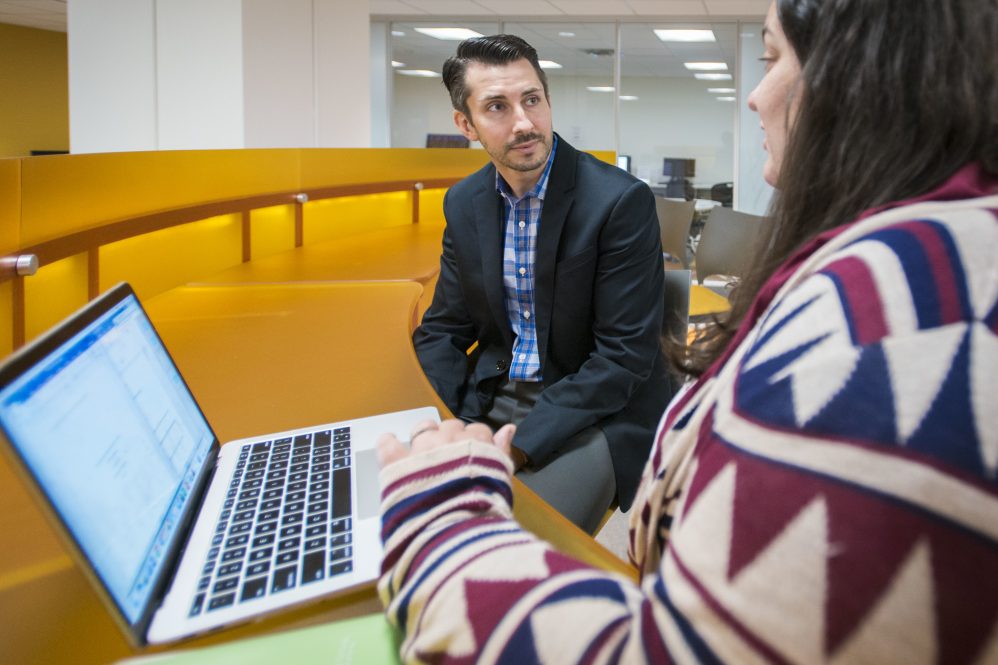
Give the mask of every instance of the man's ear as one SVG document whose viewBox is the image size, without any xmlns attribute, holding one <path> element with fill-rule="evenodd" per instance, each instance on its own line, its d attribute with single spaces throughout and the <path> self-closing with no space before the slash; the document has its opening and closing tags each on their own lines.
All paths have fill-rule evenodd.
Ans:
<svg viewBox="0 0 998 665">
<path fill-rule="evenodd" d="M 478 134 L 470 120 L 463 112 L 454 109 L 453 114 L 454 122 L 461 134 L 471 141 L 478 141 Z"/>
</svg>

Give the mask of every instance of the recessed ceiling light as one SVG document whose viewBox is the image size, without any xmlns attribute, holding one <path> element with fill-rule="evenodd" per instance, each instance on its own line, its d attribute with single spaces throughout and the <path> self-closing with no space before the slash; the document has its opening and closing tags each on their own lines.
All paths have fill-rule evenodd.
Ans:
<svg viewBox="0 0 998 665">
<path fill-rule="evenodd" d="M 616 89 L 612 86 L 587 86 L 587 91 L 600 92 L 612 92 Z"/>
<path fill-rule="evenodd" d="M 735 97 L 731 96 L 720 96 L 716 98 L 718 101 L 731 102 L 735 101 L 736 99 Z"/>
<path fill-rule="evenodd" d="M 407 34 L 405 32 L 397 30 L 391 30 L 391 35 L 395 37 L 403 37 Z"/>
<path fill-rule="evenodd" d="M 568 38 L 576 36 L 574 32 L 564 31 L 558 32 L 558 36 Z"/>
<path fill-rule="evenodd" d="M 433 77 L 440 77 L 442 74 L 429 70 L 397 70 L 399 74 L 416 77 L 424 77 L 428 78 Z"/>
<path fill-rule="evenodd" d="M 731 74 L 723 73 L 695 73 L 695 78 L 699 80 L 708 80 L 713 81 L 728 80 L 732 80 Z"/>
<path fill-rule="evenodd" d="M 716 38 L 712 30 L 694 29 L 657 29 L 653 31 L 659 39 L 664 42 L 716 42 Z"/>
<path fill-rule="evenodd" d="M 546 60 L 539 60 L 539 64 L 542 69 L 559 69 L 564 67 L 562 65 L 554 61 Z"/>
<path fill-rule="evenodd" d="M 715 93 L 728 94 L 737 92 L 735 88 L 707 88 L 707 92 L 711 93 Z"/>
<path fill-rule="evenodd" d="M 634 101 L 639 99 L 639 97 L 638 96 L 630 95 L 622 95 L 618 98 L 623 101 Z"/>
<path fill-rule="evenodd" d="M 416 32 L 441 40 L 462 41 L 469 38 L 482 37 L 482 34 L 466 28 L 441 27 L 435 28 L 415 28 Z"/>
<path fill-rule="evenodd" d="M 393 60 L 392 63 L 392 67 L 395 68 L 406 67 L 405 63 Z"/>
<path fill-rule="evenodd" d="M 699 71 L 727 71 L 728 67 L 726 63 L 722 62 L 687 62 L 683 64 L 688 70 Z"/>
</svg>

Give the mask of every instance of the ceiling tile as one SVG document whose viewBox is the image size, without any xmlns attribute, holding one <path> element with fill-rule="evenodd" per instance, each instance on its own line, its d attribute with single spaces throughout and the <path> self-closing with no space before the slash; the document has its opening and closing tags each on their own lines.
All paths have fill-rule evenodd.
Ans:
<svg viewBox="0 0 998 665">
<path fill-rule="evenodd" d="M 475 0 L 478 4 L 501 16 L 559 16 L 564 15 L 562 11 L 549 2 L 538 0 Z"/>
<path fill-rule="evenodd" d="M 432 15 L 447 16 L 488 15 L 493 15 L 493 12 L 479 4 L 470 0 L 407 0 L 407 4 Z"/>
<path fill-rule="evenodd" d="M 627 4 L 626 0 L 548 0 L 567 15 L 589 16 L 593 15 L 604 16 L 631 16 L 635 14 Z"/>
<path fill-rule="evenodd" d="M 369 13 L 373 15 L 408 15 L 426 13 L 416 9 L 409 4 L 396 0 L 369 0 Z"/>
<path fill-rule="evenodd" d="M 673 0 L 669 1 L 657 0 L 626 0 L 628 4 L 635 14 L 642 16 L 698 16 L 708 14 L 702 0 Z"/>
<path fill-rule="evenodd" d="M 751 16 L 761 18 L 765 16 L 771 3 L 771 0 L 703 0 L 709 13 L 714 16 Z"/>
</svg>

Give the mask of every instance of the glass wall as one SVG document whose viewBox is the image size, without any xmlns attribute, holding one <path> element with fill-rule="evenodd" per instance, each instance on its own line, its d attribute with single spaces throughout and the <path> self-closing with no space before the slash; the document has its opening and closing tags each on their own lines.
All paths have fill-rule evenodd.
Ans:
<svg viewBox="0 0 998 665">
<path fill-rule="evenodd" d="M 763 74 L 754 59 L 760 54 L 757 25 L 728 21 L 694 23 L 513 21 L 433 21 L 394 21 L 376 28 L 388 31 L 391 67 L 388 122 L 391 147 L 426 147 L 429 135 L 457 135 L 450 103 L 440 77 L 441 66 L 465 35 L 504 32 L 520 35 L 537 49 L 549 81 L 555 131 L 582 150 L 614 150 L 624 159 L 622 165 L 651 185 L 658 195 L 704 198 L 718 197 L 715 186 L 735 182 L 734 201 L 738 201 L 738 170 L 750 171 L 765 158 L 757 134 L 758 120 L 744 108 L 747 96 Z M 754 210 L 765 207 L 771 193 L 753 183 L 748 197 Z M 471 31 L 452 35 L 453 39 L 436 39 L 428 29 L 443 26 Z M 677 178 L 674 172 L 680 163 L 686 170 Z"/>
</svg>

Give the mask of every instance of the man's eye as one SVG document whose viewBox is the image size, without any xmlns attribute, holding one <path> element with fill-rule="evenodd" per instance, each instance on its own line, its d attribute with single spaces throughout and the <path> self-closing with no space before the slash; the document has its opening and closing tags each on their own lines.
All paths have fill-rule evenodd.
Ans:
<svg viewBox="0 0 998 665">
<path fill-rule="evenodd" d="M 498 111 L 502 110 L 503 106 L 502 104 L 498 103 L 488 104 L 487 109 L 489 111 Z"/>
</svg>

